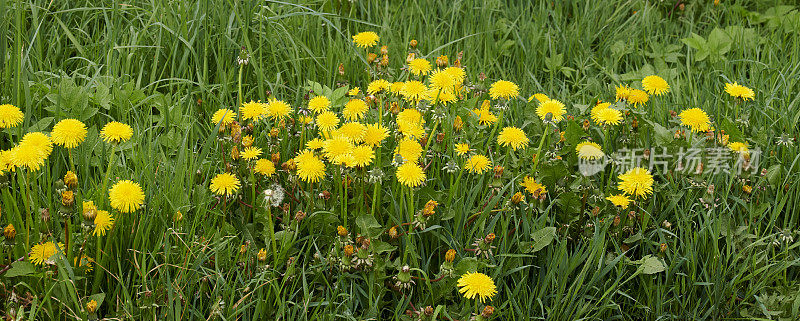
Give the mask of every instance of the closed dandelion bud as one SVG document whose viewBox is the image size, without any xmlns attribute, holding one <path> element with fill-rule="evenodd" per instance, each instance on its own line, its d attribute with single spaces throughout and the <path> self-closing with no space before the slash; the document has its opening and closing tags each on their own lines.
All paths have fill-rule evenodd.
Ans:
<svg viewBox="0 0 800 321">
<path fill-rule="evenodd" d="M 707 193 L 709 194 L 713 194 L 715 189 L 715 185 L 713 184 L 709 184 L 709 186 L 707 188 Z"/>
<path fill-rule="evenodd" d="M 389 237 L 392 239 L 394 239 L 398 237 L 398 234 L 397 229 L 394 225 L 393 227 L 391 227 L 388 233 Z"/>
<path fill-rule="evenodd" d="M 242 255 L 246 254 L 247 250 L 247 244 L 242 244 L 240 247 L 239 253 Z"/>
<path fill-rule="evenodd" d="M 710 130 L 706 132 L 706 140 L 709 141 L 714 141 L 715 136 L 713 131 Z"/>
<path fill-rule="evenodd" d="M 280 131 L 277 127 L 273 127 L 270 131 L 270 133 L 269 135 L 273 138 L 277 138 L 280 132 Z"/>
<path fill-rule="evenodd" d="M 416 48 L 418 44 L 418 41 L 416 39 L 412 39 L 409 44 L 411 48 Z"/>
<path fill-rule="evenodd" d="M 498 165 L 494 167 L 494 178 L 500 178 L 502 175 L 504 171 L 504 167 L 500 165 Z"/>
<path fill-rule="evenodd" d="M 294 219 L 299 222 L 303 220 L 306 216 L 306 213 L 302 211 L 297 211 L 295 215 Z"/>
<path fill-rule="evenodd" d="M 339 74 L 343 76 L 345 73 L 345 71 L 343 63 L 340 63 L 338 66 L 338 70 Z"/>
<path fill-rule="evenodd" d="M 174 214 L 173 218 L 174 222 L 179 222 L 183 220 L 183 216 L 182 212 L 178 211 Z"/>
<path fill-rule="evenodd" d="M 645 160 L 648 160 L 650 156 L 651 152 L 650 149 L 646 149 L 643 151 L 643 155 L 642 155 Z"/>
<path fill-rule="evenodd" d="M 445 261 L 448 262 L 452 263 L 454 261 L 456 254 L 456 250 L 452 249 L 450 249 L 446 252 L 445 257 Z"/>
<path fill-rule="evenodd" d="M 96 216 L 97 212 L 97 208 L 96 207 L 92 201 L 84 201 L 83 204 L 83 218 L 87 221 L 93 221 Z"/>
<path fill-rule="evenodd" d="M 633 119 L 632 123 L 631 124 L 632 128 L 635 130 L 637 130 L 639 125 L 637 119 Z"/>
<path fill-rule="evenodd" d="M 390 112 L 395 115 L 396 115 L 400 113 L 401 111 L 399 104 L 397 102 L 393 102 L 391 103 Z"/>
<path fill-rule="evenodd" d="M 424 314 L 430 316 L 434 313 L 434 308 L 433 310 L 432 306 L 426 306 L 424 310 Z"/>
<path fill-rule="evenodd" d="M 240 154 L 239 150 L 237 146 L 233 146 L 231 149 L 231 159 L 234 160 L 238 160 L 240 156 Z"/>
<path fill-rule="evenodd" d="M 265 262 L 267 257 L 267 252 L 265 248 L 262 248 L 258 251 L 257 256 L 257 260 L 260 262 Z"/>
<path fill-rule="evenodd" d="M 752 187 L 749 185 L 743 185 L 742 189 L 745 193 L 749 194 L 752 193 Z"/>
<path fill-rule="evenodd" d="M 592 213 L 591 211 L 593 217 L 595 217 L 599 214 L 600 210 L 600 207 L 599 206 L 595 206 L 592 211 Z"/>
<path fill-rule="evenodd" d="M 462 67 L 461 62 L 461 58 L 458 58 L 454 61 L 453 66 L 459 68 L 461 68 Z"/>
<path fill-rule="evenodd" d="M 616 215 L 613 220 L 613 226 L 616 227 L 620 225 L 621 221 L 621 219 L 619 215 Z"/>
<path fill-rule="evenodd" d="M 524 194 L 520 192 L 516 192 L 512 197 L 511 199 L 513 204 L 518 204 L 524 201 Z"/>
<path fill-rule="evenodd" d="M 344 248 L 344 255 L 348 257 L 352 256 L 354 253 L 354 248 L 353 246 L 348 244 Z"/>
<path fill-rule="evenodd" d="M 714 5 L 716 6 L 720 4 L 720 0 L 714 0 Z"/>
<path fill-rule="evenodd" d="M 684 3 L 680 3 L 678 7 L 680 11 L 684 11 L 685 8 L 685 4 Z"/>
<path fill-rule="evenodd" d="M 677 116 L 677 112 L 673 110 L 669 110 L 669 113 L 672 118 L 678 117 Z"/>
<path fill-rule="evenodd" d="M 45 223 L 49 222 L 51 218 L 49 209 L 45 208 L 41 208 L 40 211 L 40 217 L 41 221 Z"/>
<path fill-rule="evenodd" d="M 383 55 L 380 62 L 380 65 L 384 67 L 388 66 L 389 62 L 389 60 L 388 55 Z"/>
<path fill-rule="evenodd" d="M 287 213 L 290 212 L 291 208 L 291 205 L 288 203 L 284 203 L 282 206 L 282 210 Z"/>
<path fill-rule="evenodd" d="M 271 159 L 272 163 L 279 163 L 280 161 L 280 153 L 278 152 L 271 154 Z"/>
<path fill-rule="evenodd" d="M 485 73 L 481 72 L 478 74 L 478 78 L 480 81 L 484 81 L 486 78 L 486 77 Z"/>
<path fill-rule="evenodd" d="M 677 130 L 674 133 L 674 139 L 678 139 L 682 136 L 681 133 L 683 131 Z"/>
<path fill-rule="evenodd" d="M 584 130 L 588 130 L 590 126 L 590 121 L 587 119 L 586 118 L 583 122 L 582 126 Z"/>
<path fill-rule="evenodd" d="M 460 116 L 456 116 L 453 122 L 453 128 L 455 131 L 459 131 L 463 128 L 463 124 L 464 124 L 462 119 Z"/>
<path fill-rule="evenodd" d="M 630 211 L 628 214 L 628 220 L 631 221 L 635 220 L 636 218 L 636 212 L 634 211 Z"/>
<path fill-rule="evenodd" d="M 325 190 L 319 194 L 319 197 L 325 200 L 329 200 L 331 197 L 331 193 L 329 191 Z"/>
<path fill-rule="evenodd" d="M 12 225 L 14 224 L 8 224 L 3 230 L 4 238 L 5 236 L 6 241 L 13 241 L 16 235 L 16 231 L 14 226 Z"/>
<path fill-rule="evenodd" d="M 448 57 L 446 55 L 442 55 L 436 58 L 436 63 L 438 67 L 446 67 L 449 63 Z"/>
<path fill-rule="evenodd" d="M 436 139 L 437 143 L 441 143 L 443 142 L 445 137 L 445 133 L 438 133 L 436 137 Z"/>
<path fill-rule="evenodd" d="M 387 55 L 388 53 L 388 46 L 384 45 L 380 47 L 380 53 L 383 55 Z"/>
<path fill-rule="evenodd" d="M 376 60 L 377 56 L 377 54 L 373 53 L 369 53 L 367 56 L 367 62 L 371 64 L 372 63 Z"/>
<path fill-rule="evenodd" d="M 348 235 L 348 233 L 347 229 L 343 226 L 339 225 L 338 227 L 337 225 L 337 234 L 342 237 L 344 237 Z"/>
<path fill-rule="evenodd" d="M 242 137 L 242 143 L 243 147 L 250 147 L 254 143 L 254 139 L 253 136 L 249 135 Z"/>
<path fill-rule="evenodd" d="M 704 169 L 704 166 L 702 162 L 699 162 L 695 170 L 695 174 L 699 175 L 703 173 Z"/>
<path fill-rule="evenodd" d="M 239 142 L 241 139 L 241 127 L 238 123 L 234 121 L 231 125 L 231 137 L 234 142 Z"/>
<path fill-rule="evenodd" d="M 87 303 L 86 304 L 86 309 L 88 313 L 95 313 L 97 309 L 98 305 L 98 304 L 95 300 L 91 300 Z"/>
<path fill-rule="evenodd" d="M 666 252 L 667 248 L 668 250 L 668 245 L 665 243 L 661 243 L 660 246 L 660 252 Z"/>
<path fill-rule="evenodd" d="M 670 229 L 672 225 L 671 224 L 671 223 L 666 220 L 665 219 L 662 223 L 662 226 L 666 229 Z"/>
<path fill-rule="evenodd" d="M 74 195 L 73 191 L 69 190 L 65 191 L 64 190 L 61 194 L 62 198 L 61 202 L 65 207 L 69 207 L 73 205 L 74 203 Z"/>
<path fill-rule="evenodd" d="M 491 306 L 486 306 L 481 313 L 481 317 L 486 318 L 490 318 L 493 314 L 495 309 Z"/>
<path fill-rule="evenodd" d="M 485 238 L 485 243 L 491 243 L 495 240 L 496 236 L 494 233 L 489 233 Z"/>
<path fill-rule="evenodd" d="M 77 177 L 75 173 L 71 171 L 68 171 L 65 175 L 63 179 L 65 184 L 69 189 L 73 190 L 77 187 L 78 181 Z"/>
<path fill-rule="evenodd" d="M 424 136 L 419 139 L 419 141 L 422 146 L 426 146 L 428 141 L 428 135 L 423 134 Z"/>
</svg>

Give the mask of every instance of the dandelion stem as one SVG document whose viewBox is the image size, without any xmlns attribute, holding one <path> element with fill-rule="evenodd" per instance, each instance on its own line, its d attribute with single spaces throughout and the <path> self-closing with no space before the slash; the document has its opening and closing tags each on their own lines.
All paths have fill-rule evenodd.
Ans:
<svg viewBox="0 0 800 321">
<path fill-rule="evenodd" d="M 546 125 L 538 146 L 535 158 L 533 167 L 531 171 L 534 175 L 535 173 L 539 163 L 541 156 L 541 151 L 543 147 L 544 142 L 548 134 L 549 126 L 550 125 Z"/>
<path fill-rule="evenodd" d="M 113 164 L 115 160 L 115 153 L 117 145 L 113 143 L 110 157 L 108 166 L 102 186 L 101 193 L 107 193 L 106 189 L 107 185 L 113 166 Z"/>
</svg>

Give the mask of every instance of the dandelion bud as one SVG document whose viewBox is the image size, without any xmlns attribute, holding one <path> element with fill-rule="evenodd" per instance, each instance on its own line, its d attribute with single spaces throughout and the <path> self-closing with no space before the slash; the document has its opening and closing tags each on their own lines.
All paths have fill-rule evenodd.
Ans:
<svg viewBox="0 0 800 321">
<path fill-rule="evenodd" d="M 249 135 L 242 137 L 242 143 L 243 147 L 250 147 L 254 143 L 254 139 L 253 136 Z"/>
<path fill-rule="evenodd" d="M 231 149 L 231 159 L 234 160 L 238 160 L 240 156 L 240 154 L 239 150 L 237 146 L 233 146 Z"/>
<path fill-rule="evenodd" d="M 278 152 L 271 154 L 271 159 L 272 163 L 279 163 L 280 159 L 280 153 Z"/>
<path fill-rule="evenodd" d="M 257 260 L 260 262 L 266 262 L 267 252 L 265 248 L 262 248 L 258 251 L 257 256 Z"/>
<path fill-rule="evenodd" d="M 517 204 L 522 203 L 520 202 L 524 201 L 524 194 L 521 192 L 516 192 L 512 197 L 511 199 L 512 203 Z"/>
<path fill-rule="evenodd" d="M 288 203 L 284 203 L 282 206 L 282 210 L 287 213 L 290 212 L 291 208 L 291 205 Z"/>
<path fill-rule="evenodd" d="M 450 249 L 446 252 L 445 257 L 445 261 L 448 262 L 452 263 L 453 262 L 455 258 L 456 252 L 454 249 Z"/>
<path fill-rule="evenodd" d="M 409 44 L 411 48 L 416 48 L 418 44 L 418 41 L 416 39 L 412 39 Z"/>
<path fill-rule="evenodd" d="M 642 155 L 645 160 L 648 160 L 650 157 L 651 152 L 650 149 L 646 149 L 643 151 L 643 155 Z"/>
<path fill-rule="evenodd" d="M 303 220 L 306 216 L 307 214 L 305 212 L 301 211 L 298 210 L 295 215 L 294 219 L 299 222 Z"/>
<path fill-rule="evenodd" d="M 345 73 L 345 71 L 343 63 L 340 63 L 338 66 L 338 70 L 339 74 L 343 76 Z"/>
<path fill-rule="evenodd" d="M 631 221 L 636 219 L 636 212 L 634 211 L 630 211 L 628 214 L 628 220 Z"/>
<path fill-rule="evenodd" d="M 665 243 L 661 243 L 660 246 L 660 252 L 666 252 L 667 248 L 668 250 L 668 245 Z"/>
<path fill-rule="evenodd" d="M 478 75 L 478 79 L 481 81 L 483 81 L 487 78 L 485 74 L 486 73 L 480 72 Z"/>
<path fill-rule="evenodd" d="M 178 211 L 173 215 L 173 219 L 175 223 L 179 222 L 183 220 L 183 215 L 181 211 Z"/>
<path fill-rule="evenodd" d="M 280 132 L 280 131 L 277 127 L 273 127 L 270 131 L 269 135 L 273 138 L 277 138 Z"/>
<path fill-rule="evenodd" d="M 367 62 L 371 64 L 372 63 L 377 59 L 377 54 L 373 53 L 369 53 L 367 56 Z"/>
<path fill-rule="evenodd" d="M 384 67 L 388 66 L 389 62 L 388 55 L 383 55 L 381 59 L 380 65 Z"/>
<path fill-rule="evenodd" d="M 582 126 L 584 130 L 588 130 L 590 126 L 590 121 L 587 119 L 586 118 L 583 122 Z"/>
<path fill-rule="evenodd" d="M 407 55 L 406 62 L 407 63 L 409 63 L 415 59 L 416 57 L 415 53 L 410 53 Z"/>
<path fill-rule="evenodd" d="M 682 131 L 680 130 L 676 130 L 674 133 L 674 139 L 679 139 L 682 135 Z"/>
<path fill-rule="evenodd" d="M 320 193 L 319 192 L 319 197 L 325 200 L 329 200 L 331 197 L 331 193 L 329 191 L 325 190 Z"/>
<path fill-rule="evenodd" d="M 389 237 L 392 239 L 396 239 L 398 236 L 398 234 L 396 226 L 392 226 L 394 227 L 391 227 L 388 233 Z"/>
<path fill-rule="evenodd" d="M 442 55 L 436 58 L 436 63 L 438 67 L 446 67 L 449 63 L 448 57 L 446 55 Z"/>
<path fill-rule="evenodd" d="M 16 231 L 14 226 L 12 225 L 14 224 L 8 224 L 3 230 L 4 238 L 5 236 L 6 241 L 13 241 L 16 235 Z"/>
<path fill-rule="evenodd" d="M 354 247 L 351 245 L 349 244 L 344 247 L 344 255 L 348 257 L 352 256 L 354 253 Z"/>
<path fill-rule="evenodd" d="M 234 142 L 239 142 L 241 139 L 241 126 L 237 123 L 239 122 L 234 122 L 230 124 L 231 128 L 231 137 Z"/>
<path fill-rule="evenodd" d="M 344 237 L 348 235 L 348 233 L 347 229 L 343 226 L 339 225 L 338 227 L 337 225 L 337 234 L 342 237 Z"/>
<path fill-rule="evenodd" d="M 498 165 L 494 167 L 494 178 L 500 178 L 502 175 L 504 171 L 504 167 L 500 165 Z"/>
<path fill-rule="evenodd" d="M 83 204 L 83 216 L 86 221 L 93 221 L 96 216 L 97 212 L 97 208 L 94 204 L 93 201 L 84 201 Z"/>
<path fill-rule="evenodd" d="M 685 8 L 685 4 L 684 3 L 680 3 L 678 7 L 680 11 L 684 11 Z"/>
<path fill-rule="evenodd" d="M 45 208 L 41 208 L 40 211 L 40 217 L 41 221 L 45 223 L 49 222 L 51 218 L 49 209 Z"/>
<path fill-rule="evenodd" d="M 74 192 L 70 190 L 66 190 L 61 193 L 62 198 L 61 202 L 65 207 L 69 207 L 73 205 L 74 203 Z"/>
<path fill-rule="evenodd" d="M 460 116 L 456 116 L 453 122 L 453 128 L 455 132 L 459 131 L 463 128 L 463 124 L 464 124 L 462 119 Z"/>
<path fill-rule="evenodd" d="M 495 240 L 496 236 L 494 233 L 489 233 L 484 239 L 485 243 L 491 243 Z"/>
<path fill-rule="evenodd" d="M 671 224 L 671 223 L 666 220 L 665 219 L 662 223 L 662 226 L 667 229 L 670 229 L 672 225 Z"/>
<path fill-rule="evenodd" d="M 390 108 L 389 109 L 392 114 L 396 115 L 400 113 L 402 111 L 398 103 L 396 102 L 391 102 Z"/>
<path fill-rule="evenodd" d="M 716 6 L 720 4 L 720 0 L 714 0 L 714 5 Z"/>
<path fill-rule="evenodd" d="M 491 306 L 486 306 L 481 313 L 481 317 L 486 318 L 490 318 L 493 314 L 495 309 Z"/>
<path fill-rule="evenodd" d="M 591 211 L 593 217 L 595 217 L 599 214 L 600 210 L 600 207 L 599 206 L 595 206 L 592 211 L 592 213 Z"/>
<path fill-rule="evenodd" d="M 86 309 L 88 313 L 95 313 L 97 309 L 98 305 L 98 304 L 95 300 L 91 300 L 87 303 L 86 304 Z"/>
<path fill-rule="evenodd" d="M 749 185 L 744 185 L 743 184 L 742 189 L 745 193 L 750 194 L 752 193 L 752 187 Z"/>
<path fill-rule="evenodd" d="M 241 255 L 244 255 L 247 251 L 247 243 L 240 245 L 240 249 L 239 251 Z"/>
<path fill-rule="evenodd" d="M 77 177 L 75 173 L 71 171 L 68 171 L 65 175 L 63 179 L 65 184 L 69 189 L 73 190 L 77 187 L 78 181 Z"/>
<path fill-rule="evenodd" d="M 388 46 L 384 45 L 380 47 L 380 53 L 383 55 L 387 55 L 388 53 Z"/>
<path fill-rule="evenodd" d="M 621 219 L 619 215 L 616 215 L 613 220 L 613 226 L 616 227 L 620 225 L 621 221 Z"/>
<path fill-rule="evenodd" d="M 633 130 L 637 130 L 639 125 L 637 119 L 633 119 L 633 120 L 631 124 Z"/>
<path fill-rule="evenodd" d="M 436 141 L 437 143 L 441 143 L 443 142 L 445 137 L 445 133 L 438 133 L 436 137 Z"/>
<path fill-rule="evenodd" d="M 704 169 L 704 166 L 702 162 L 701 162 L 696 166 L 695 173 L 695 174 L 699 175 L 703 173 Z"/>
<path fill-rule="evenodd" d="M 458 58 L 454 61 L 453 66 L 459 68 L 461 68 L 462 67 L 461 62 L 461 58 Z"/>
</svg>

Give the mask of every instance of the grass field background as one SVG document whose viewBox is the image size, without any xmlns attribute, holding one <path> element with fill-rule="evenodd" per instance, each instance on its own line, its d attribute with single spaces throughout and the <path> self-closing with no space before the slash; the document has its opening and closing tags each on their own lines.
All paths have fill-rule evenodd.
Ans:
<svg viewBox="0 0 800 321">
<path fill-rule="evenodd" d="M 499 293 L 492 301 L 496 320 L 600 320 L 751 319 L 794 320 L 800 313 L 800 286 L 798 146 L 777 144 L 778 140 L 796 139 L 800 126 L 800 13 L 796 4 L 774 1 L 635 1 L 202 1 L 0 1 L 0 103 L 17 105 L 25 114 L 24 125 L 3 131 L 2 149 L 8 149 L 27 131 L 49 131 L 58 120 L 71 116 L 85 122 L 90 131 L 84 144 L 72 151 L 84 199 L 102 199 L 110 149 L 97 136 L 101 127 L 112 119 L 132 125 L 134 138 L 118 147 L 112 176 L 139 182 L 146 193 L 146 208 L 125 219 L 129 230 L 117 231 L 109 250 L 90 272 L 79 272 L 68 262 L 48 271 L 15 269 L 17 276 L 0 275 L 0 310 L 23 319 L 86 319 L 85 303 L 92 298 L 101 303 L 97 316 L 114 319 L 337 320 L 411 319 L 405 311 L 432 305 L 439 320 L 464 320 L 474 306 L 459 298 L 453 282 L 430 283 L 419 280 L 412 294 L 402 295 L 387 289 L 382 273 L 331 273 L 317 255 L 334 241 L 336 220 L 313 212 L 271 270 L 252 269 L 238 253 L 247 236 L 234 224 L 218 224 L 224 215 L 206 186 L 216 172 L 214 125 L 209 120 L 218 108 L 238 106 L 239 100 L 267 100 L 270 93 L 294 106 L 304 106 L 310 80 L 333 88 L 343 84 L 367 88 L 366 53 L 353 45 L 351 36 L 364 30 L 379 33 L 393 66 L 403 66 L 411 39 L 419 41 L 418 51 L 431 61 L 444 54 L 454 61 L 459 52 L 470 78 L 505 79 L 517 83 L 524 98 L 541 92 L 567 103 L 567 113 L 576 115 L 599 100 L 613 101 L 614 86 L 639 82 L 645 76 L 658 73 L 672 86 L 668 98 L 648 105 L 650 118 L 666 124 L 674 121 L 668 111 L 700 106 L 724 129 L 739 131 L 742 138 L 762 151 L 760 166 L 770 173 L 749 178 L 757 192 L 744 194 L 740 180 L 723 175 L 673 181 L 661 176 L 647 209 L 652 227 L 632 239 L 608 232 L 608 223 L 576 236 L 566 225 L 586 223 L 562 218 L 565 213 L 587 216 L 565 196 L 568 188 L 549 187 L 552 205 L 508 215 L 484 215 L 474 224 L 464 226 L 465 218 L 482 210 L 484 189 L 433 184 L 429 195 L 464 194 L 457 206 L 438 201 L 454 220 L 442 220 L 414 245 L 415 266 L 433 279 L 444 250 L 468 246 L 491 231 L 499 235 L 493 259 L 482 270 L 496 280 Z M 58 212 L 52 185 L 69 168 L 66 151 L 54 152 L 46 168 L 33 177 L 39 204 L 53 213 Z M 22 222 L 23 204 L 22 175 L 9 176 L 3 184 L 1 223 Z M 4 247 L 3 266 L 26 255 L 30 244 L 61 226 L 33 214 L 39 233 L 17 236 L 16 245 Z M 554 243 L 532 254 L 518 250 L 533 241 L 532 233 L 549 226 L 559 227 Z M 723 89 L 726 82 L 737 82 L 755 90 L 756 100 L 740 106 L 732 104 Z M 518 102 L 505 113 L 508 123 L 525 124 L 535 118 L 533 105 Z M 389 218 L 405 209 L 402 194 L 388 187 L 381 203 Z M 634 261 L 652 253 L 665 263 L 665 271 L 645 275 Z M 531 124 L 525 131 L 536 143 L 543 128 Z M 244 47 L 251 56 L 242 70 L 236 60 Z M 280 151 L 291 158 L 299 147 L 283 143 Z M 241 256 L 253 256 L 260 246 L 253 243 Z M 715 195 L 706 195 L 709 183 L 716 186 Z M 295 264 L 282 263 L 291 255 Z M 184 220 L 173 220 L 179 210 Z"/>
</svg>

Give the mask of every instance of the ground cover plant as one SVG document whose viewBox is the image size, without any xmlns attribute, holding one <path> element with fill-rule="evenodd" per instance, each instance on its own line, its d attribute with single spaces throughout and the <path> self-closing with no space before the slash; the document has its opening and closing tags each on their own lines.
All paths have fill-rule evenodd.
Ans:
<svg viewBox="0 0 800 321">
<path fill-rule="evenodd" d="M 797 155 L 800 10 L 796 5 L 772 1 L 493 1 L 121 2 L 0 0 L 0 67 L 0 202 L 0 220 L 4 238 L 0 263 L 0 310 L 8 320 L 86 319 L 325 320 L 743 320 L 795 320 L 800 313 Z"/>
</svg>

